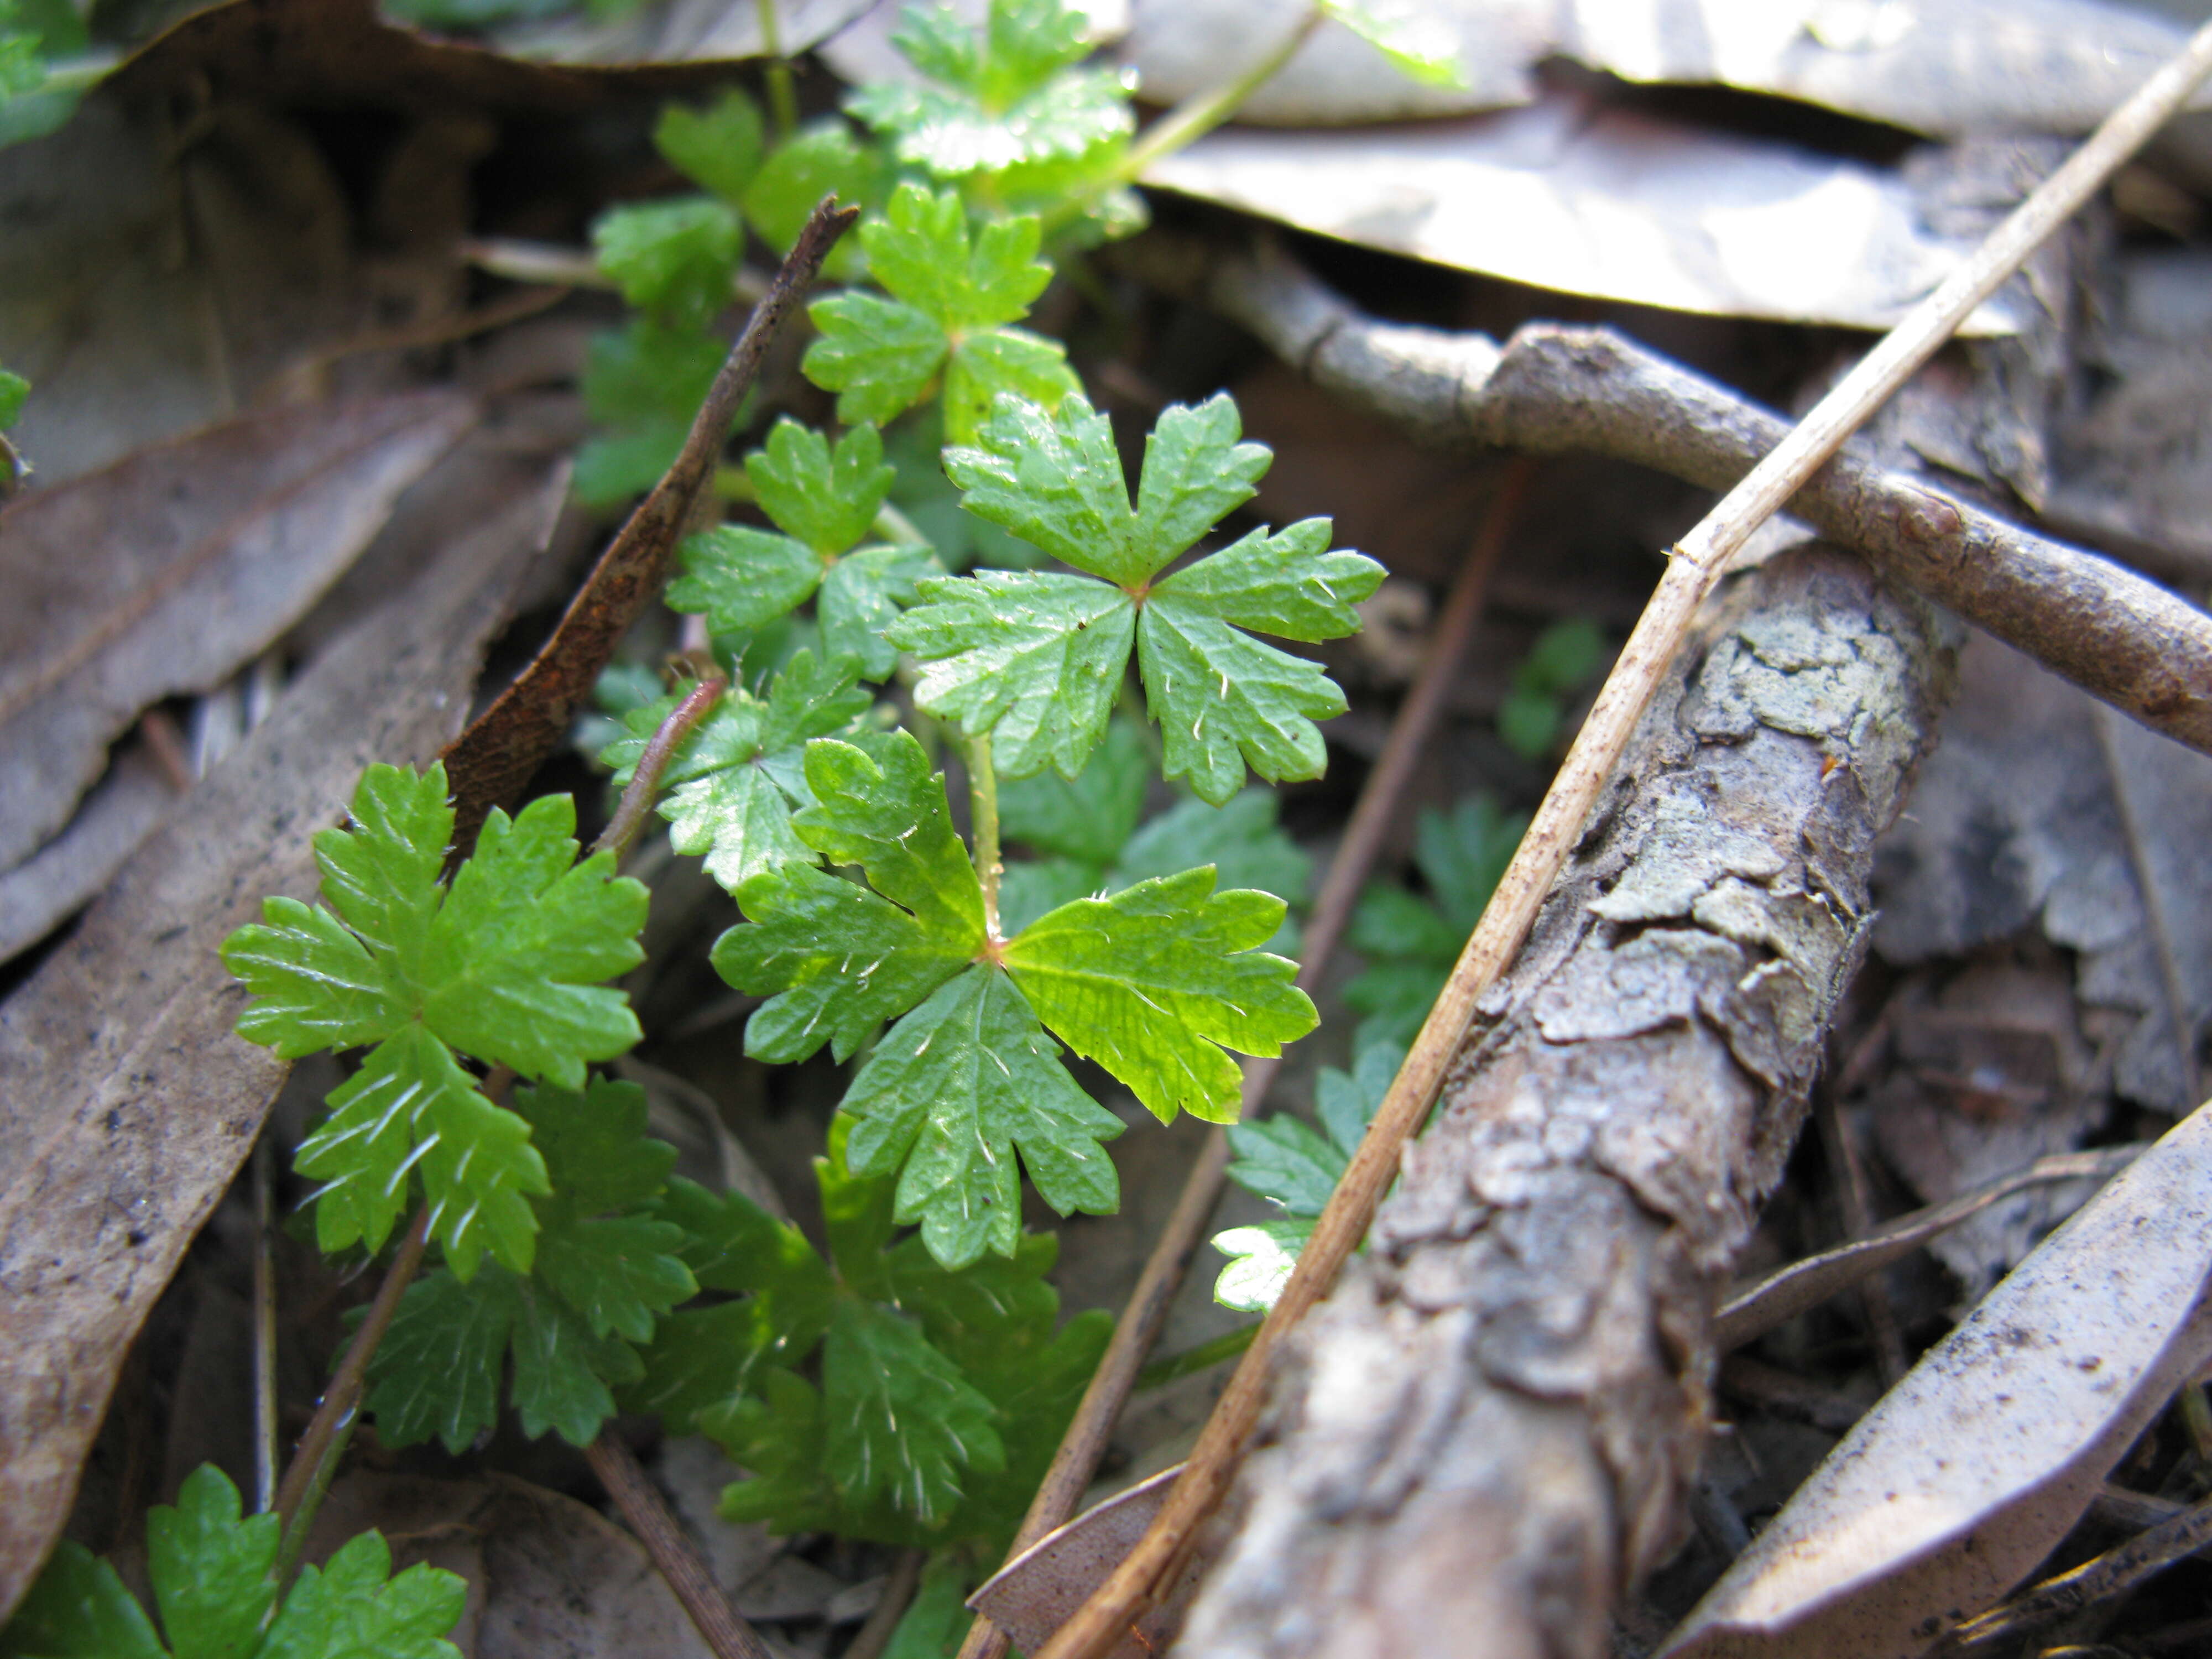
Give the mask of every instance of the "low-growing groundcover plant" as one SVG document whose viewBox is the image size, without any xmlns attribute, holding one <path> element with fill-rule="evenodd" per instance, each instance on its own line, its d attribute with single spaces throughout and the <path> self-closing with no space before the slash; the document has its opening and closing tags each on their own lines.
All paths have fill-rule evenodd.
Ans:
<svg viewBox="0 0 2212 1659">
<path fill-rule="evenodd" d="M 295 1158 L 320 1249 L 356 1262 L 405 1245 L 422 1263 L 368 1361 L 363 1412 L 380 1443 L 469 1449 L 512 1407 L 524 1432 L 590 1444 L 619 1409 L 712 1437 L 741 1472 L 722 1499 L 730 1517 L 933 1551 L 901 1651 L 932 1652 L 1018 1524 L 1111 1329 L 1103 1312 L 1060 1320 L 1053 1236 L 1022 1225 L 1023 1181 L 1056 1214 L 1114 1211 L 1121 1117 L 1087 1092 L 1069 1058 L 1091 1062 L 1158 1118 L 1235 1119 L 1241 1054 L 1274 1055 L 1317 1024 L 1288 957 L 1309 863 L 1278 828 L 1267 784 L 1318 777 L 1342 693 L 1295 645 L 1350 635 L 1383 572 L 1315 520 L 1221 536 L 1270 464 L 1225 394 L 1159 415 L 1131 484 L 1110 421 L 1087 400 L 1064 345 L 1025 325 L 1060 262 L 1141 223 L 1127 81 L 1085 64 L 1084 18 L 1056 0 L 994 0 L 981 27 L 913 8 L 896 38 L 920 80 L 860 89 L 842 117 L 775 131 L 743 92 L 663 116 L 655 141 L 699 193 L 609 213 L 593 241 L 635 314 L 594 348 L 584 388 L 603 428 L 580 459 L 580 491 L 611 501 L 649 484 L 671 459 L 724 351 L 714 331 L 749 239 L 780 252 L 830 191 L 870 210 L 830 270 L 848 285 L 815 301 L 803 373 L 835 400 L 838 432 L 779 416 L 720 486 L 767 522 L 717 524 L 687 540 L 665 599 L 707 643 L 656 696 L 634 667 L 609 678 L 618 720 L 599 752 L 617 787 L 654 789 L 676 852 L 701 859 L 743 917 L 713 945 L 714 969 L 751 997 L 745 1054 L 779 1065 L 827 1053 L 850 1070 L 817 1175 L 826 1247 L 749 1200 L 672 1177 L 675 1152 L 647 1135 L 643 1091 L 596 1072 L 644 1035 L 616 981 L 640 961 L 648 896 L 607 851 L 581 855 L 568 796 L 493 814 L 458 864 L 443 769 L 368 769 L 345 824 L 315 836 L 321 903 L 276 897 L 223 950 L 250 997 L 238 1030 L 282 1054 L 355 1057 Z M 422 1567 L 398 1575 L 374 1534 L 287 1582 L 307 1515 L 244 1516 L 229 1483 L 206 1468 L 148 1523 L 159 1632 L 112 1568 L 66 1547 L 0 1644 L 19 1654 L 441 1654 L 459 1583 Z M 1276 1129 L 1240 1142 L 1240 1176 L 1301 1216 L 1317 1207 L 1389 1064 L 1376 1050 L 1323 1087 L 1328 1141 Z M 649 743 L 678 739 L 667 767 L 638 781 Z M 1181 799 L 1146 820 L 1156 777 Z M 1378 35 L 1355 7 L 1322 8 Z"/>
</svg>

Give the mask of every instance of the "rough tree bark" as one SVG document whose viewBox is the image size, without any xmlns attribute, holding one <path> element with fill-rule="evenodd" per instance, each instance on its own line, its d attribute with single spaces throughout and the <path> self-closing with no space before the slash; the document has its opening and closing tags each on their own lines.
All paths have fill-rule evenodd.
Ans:
<svg viewBox="0 0 2212 1659">
<path fill-rule="evenodd" d="M 1671 1547 L 1708 1422 L 1712 1298 L 1795 1139 L 1833 1006 L 1865 949 L 1873 838 L 1893 817 L 1951 686 L 1957 625 L 1919 599 L 1891 592 L 1858 561 L 1814 548 L 1739 579 L 1673 684 L 1663 690 L 1510 976 L 1488 999 L 1364 1255 L 1291 1340 L 1267 1423 L 1230 1509 L 1230 1542 L 1206 1581 L 1177 1652 L 1206 1656 L 1589 1657 L 1607 1650 L 1608 1607 Z"/>
</svg>

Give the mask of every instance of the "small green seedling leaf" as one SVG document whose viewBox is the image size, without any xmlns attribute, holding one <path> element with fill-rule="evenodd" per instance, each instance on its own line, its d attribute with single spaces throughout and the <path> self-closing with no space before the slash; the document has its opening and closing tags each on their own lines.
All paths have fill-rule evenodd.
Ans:
<svg viewBox="0 0 2212 1659">
<path fill-rule="evenodd" d="M 1429 890 L 1423 898 L 1395 885 L 1376 884 L 1364 894 L 1348 931 L 1348 941 L 1369 963 L 1342 993 L 1347 1005 L 1364 1015 L 1356 1040 L 1363 1047 L 1376 1042 L 1408 1042 L 1425 1018 L 1516 848 L 1528 823 L 1527 814 L 1504 814 L 1486 795 L 1463 799 L 1449 815 L 1425 808 L 1417 830 L 1415 860 Z"/>
<path fill-rule="evenodd" d="M 1556 744 L 1565 716 L 1565 697 L 1593 677 L 1605 660 L 1605 645 L 1601 631 L 1588 618 L 1570 618 L 1553 624 L 1542 633 L 1515 672 L 1511 689 L 1498 711 L 1498 731 L 1508 745 L 1527 760 L 1541 760 Z"/>
<path fill-rule="evenodd" d="M 1400 71 L 1419 84 L 1442 88 L 1464 89 L 1468 84 L 1464 68 L 1449 31 L 1434 18 L 1387 15 L 1363 0 L 1318 0 L 1322 11 L 1376 49 Z"/>
<path fill-rule="evenodd" d="M 972 237 L 965 208 L 957 193 L 935 194 L 910 182 L 895 191 L 883 218 L 865 223 L 859 233 L 872 272 L 890 299 L 847 292 L 817 301 L 809 312 L 822 334 L 803 359 L 804 372 L 818 385 L 839 393 L 837 416 L 847 422 L 886 422 L 918 401 L 942 372 L 946 434 L 957 442 L 968 441 L 1000 394 L 1014 393 L 1050 407 L 1077 387 L 1058 344 L 1012 327 L 1050 280 L 1050 267 L 1038 259 L 1039 222 L 1029 216 L 989 220 Z"/>
<path fill-rule="evenodd" d="M 586 1092 L 549 1088 L 518 1090 L 514 1103 L 551 1175 L 550 1190 L 535 1203 L 538 1239 L 534 1269 L 523 1275 L 490 1265 L 465 1281 L 443 1268 L 426 1274 L 408 1288 L 387 1336 L 371 1359 L 368 1404 L 386 1443 L 400 1446 L 435 1437 L 457 1454 L 495 1423 L 501 1374 L 513 1349 L 515 1401 L 528 1434 L 556 1430 L 574 1444 L 586 1444 L 615 1408 L 614 1389 L 640 1381 L 644 1370 L 632 1345 L 653 1340 L 658 1318 L 696 1294 L 698 1285 L 684 1258 L 684 1229 L 652 1212 L 675 1158 L 674 1149 L 646 1137 L 646 1096 L 635 1085 L 595 1079 Z"/>
<path fill-rule="evenodd" d="M 1089 51 L 1084 15 L 1054 0 L 994 0 L 981 30 L 970 29 L 949 7 L 909 8 L 893 41 L 927 80 L 881 82 L 864 88 L 848 100 L 852 112 L 890 139 L 898 160 L 942 178 L 957 178 L 1090 157 L 1103 148 L 1115 147 L 1134 129 L 1128 78 L 1115 73 L 1071 70 Z"/>
<path fill-rule="evenodd" d="M 272 1574 L 281 1529 L 275 1514 L 244 1516 L 237 1489 L 213 1465 L 204 1465 L 184 1482 L 176 1507 L 157 1506 L 148 1516 L 147 1566 L 167 1643 L 112 1566 L 72 1540 L 64 1540 L 0 1636 L 0 1654 L 9 1659 L 458 1659 L 458 1650 L 441 1638 L 460 1619 L 467 1586 L 454 1574 L 419 1564 L 394 1577 L 384 1539 L 372 1531 L 349 1540 L 321 1568 L 306 1567 L 270 1621 L 278 1590 Z"/>
<path fill-rule="evenodd" d="M 790 823 L 793 810 L 812 800 L 804 784 L 802 753 L 808 739 L 848 732 L 873 701 L 856 683 L 860 665 L 849 656 L 823 659 L 803 649 L 781 670 L 764 702 L 735 688 L 725 695 L 678 749 L 664 772 L 659 811 L 671 823 L 671 843 L 678 853 L 702 857 L 716 881 L 732 892 L 752 876 L 790 862 L 817 864 L 819 855 L 797 836 Z M 627 785 L 651 736 L 692 687 L 684 686 L 626 716 L 627 734 L 601 750 L 600 761 L 614 769 L 617 787 Z"/>
<path fill-rule="evenodd" d="M 1194 408 L 1171 407 L 1152 433 L 1133 507 L 1107 419 L 1075 395 L 1056 414 L 1014 397 L 1000 399 L 975 448 L 949 449 L 945 470 L 963 489 L 968 510 L 1095 578 L 994 572 L 921 584 L 922 601 L 888 635 L 924 661 L 916 701 L 975 732 L 991 731 L 997 767 L 1012 779 L 1052 766 L 1073 778 L 1102 736 L 1133 640 L 1152 714 L 1162 726 L 1169 777 L 1187 777 L 1200 798 L 1221 805 L 1243 784 L 1246 766 L 1271 781 L 1318 776 L 1326 757 L 1316 720 L 1343 711 L 1343 695 L 1316 665 L 1251 638 L 1248 628 L 1311 641 L 1356 630 L 1356 605 L 1381 583 L 1382 568 L 1357 553 L 1328 550 L 1328 521 L 1310 520 L 1273 536 L 1260 532 L 1163 580 L 1158 574 L 1251 494 L 1270 457 L 1262 445 L 1243 443 L 1235 404 L 1224 393 Z"/>
<path fill-rule="evenodd" d="M 701 187 L 733 205 L 740 204 L 761 167 L 766 145 L 764 125 L 757 104 L 741 89 L 730 88 L 704 110 L 672 103 L 665 107 L 655 126 L 653 141 L 663 157 Z"/>
<path fill-rule="evenodd" d="M 1203 868 L 1141 883 L 1102 900 L 1079 900 L 1039 919 L 1005 947 L 1006 967 L 1046 1025 L 1076 1053 L 1100 1062 L 1165 1122 L 1180 1109 L 1214 1121 L 1233 1121 L 1239 1104 L 1240 1073 L 1224 1048 L 1267 1056 L 1314 1028 L 1318 1018 L 1310 1000 L 1291 984 L 1296 964 L 1255 949 L 1277 932 L 1285 911 L 1283 900 L 1258 891 L 1216 891 L 1213 871 Z"/>
<path fill-rule="evenodd" d="M 713 964 L 733 987 L 770 998 L 749 1020 L 745 1048 L 754 1057 L 784 1062 L 805 1059 L 828 1041 L 839 1060 L 847 1058 L 878 1023 L 907 1012 L 973 959 L 984 940 L 981 888 L 951 822 L 942 784 L 915 738 L 901 731 L 861 748 L 825 738 L 807 746 L 805 780 L 817 804 L 793 817 L 799 838 L 834 863 L 860 865 L 874 890 L 793 863 L 749 879 L 737 891 L 740 906 L 752 921 L 726 932 L 714 947 Z"/>
<path fill-rule="evenodd" d="M 780 256 L 788 253 L 813 210 L 825 196 L 836 195 L 842 204 L 873 209 L 885 198 L 890 184 L 885 160 L 875 147 L 861 145 L 842 118 L 830 117 L 804 128 L 773 151 L 744 193 L 743 206 L 748 220 Z M 841 280 L 855 280 L 866 274 L 866 256 L 858 238 L 842 238 L 825 261 L 824 272 Z"/>
<path fill-rule="evenodd" d="M 594 507 L 613 504 L 652 487 L 678 455 L 726 353 L 726 346 L 702 330 L 672 327 L 641 314 L 622 330 L 597 333 L 590 343 L 580 386 L 587 410 L 603 431 L 585 444 L 578 453 L 574 486 L 580 499 Z"/>
<path fill-rule="evenodd" d="M 966 1267 L 989 1251 L 1012 1255 L 1020 1231 L 1016 1149 L 1040 1194 L 1059 1212 L 1112 1213 L 1119 1207 L 1118 1180 L 1102 1144 L 1122 1133 L 1121 1121 L 1091 1101 L 1069 1076 L 1021 991 L 997 969 L 979 964 L 954 977 L 887 1032 L 853 1083 L 842 1106 L 856 1121 L 846 1149 L 849 1166 L 857 1176 L 899 1175 L 896 1220 L 920 1224 L 929 1254 L 947 1267 Z"/>
<path fill-rule="evenodd" d="M 14 425 L 20 417 L 31 389 L 31 383 L 21 376 L 0 368 L 0 429 Z"/>
<path fill-rule="evenodd" d="M 611 209 L 593 224 L 592 238 L 600 268 L 616 282 L 629 304 L 674 327 L 700 328 L 732 303 L 733 278 L 743 246 L 743 227 L 734 209 L 706 196 Z"/>
<path fill-rule="evenodd" d="M 331 1115 L 302 1143 L 297 1167 L 325 1183 L 316 1203 L 321 1248 L 381 1247 L 418 1183 L 431 1207 L 432 1235 L 465 1278 L 487 1249 L 517 1273 L 529 1270 L 537 1229 L 526 1195 L 548 1191 L 544 1167 L 523 1119 L 485 1098 L 454 1050 L 570 1087 L 581 1086 L 586 1064 L 624 1052 L 641 1034 L 622 993 L 600 984 L 636 965 L 647 896 L 640 884 L 615 877 L 611 854 L 577 860 L 573 802 L 543 797 L 512 819 L 495 810 L 449 887 L 438 878 L 454 823 L 441 765 L 424 774 L 377 765 L 368 769 L 355 796 L 352 829 L 325 830 L 313 838 L 329 911 L 279 897 L 264 902 L 264 922 L 239 929 L 223 945 L 224 959 L 251 994 L 239 1032 L 287 1056 L 374 1043 L 359 1071 L 330 1097 Z"/>
<path fill-rule="evenodd" d="M 1295 1119 L 1283 1116 L 1231 1127 L 1227 1133 L 1237 1159 L 1226 1170 L 1231 1180 L 1280 1206 L 1285 1214 L 1256 1225 L 1228 1230 L 1212 1238 L 1214 1247 L 1232 1258 L 1218 1279 L 1214 1297 L 1224 1305 L 1252 1313 L 1271 1309 L 1395 1077 L 1403 1057 L 1403 1046 L 1387 1042 L 1364 1048 L 1351 1073 L 1324 1067 L 1316 1091 L 1325 1136 Z"/>
<path fill-rule="evenodd" d="M 747 471 L 762 508 L 785 534 L 726 525 L 689 538 L 679 551 L 684 573 L 668 589 L 668 603 L 677 610 L 704 612 L 717 634 L 750 632 L 781 618 L 820 590 L 820 623 L 827 651 L 855 657 L 867 678 L 884 679 L 896 665 L 896 653 L 883 635 L 904 606 L 915 602 L 916 581 L 944 572 L 926 547 L 856 546 L 867 536 L 896 474 L 882 459 L 882 441 L 872 425 L 860 425 L 833 447 L 821 435 L 786 417 L 772 430 L 767 446 L 746 457 Z"/>
<path fill-rule="evenodd" d="M 729 1518 L 899 1544 L 1002 1546 L 1019 1521 L 1110 1331 L 1111 1317 L 1094 1310 L 1057 1329 L 1059 1302 L 1048 1280 L 1057 1250 L 1050 1236 L 1021 1235 L 1011 1255 L 950 1271 L 914 1236 L 895 1243 L 891 1182 L 846 1173 L 852 1119 L 842 1115 L 832 1127 L 829 1155 L 815 1161 L 833 1259 L 826 1263 L 797 1231 L 734 1194 L 714 1197 L 682 1182 L 672 1183 L 659 1212 L 685 1226 L 690 1257 L 702 1283 L 739 1299 L 670 1316 L 648 1356 L 653 1379 L 625 1396 L 635 1408 L 662 1397 L 720 1443 L 750 1477 L 726 1489 L 721 1510 Z M 819 1352 L 819 1389 L 796 1373 Z M 659 1382 L 672 1369 L 685 1374 L 675 1389 Z"/>
</svg>

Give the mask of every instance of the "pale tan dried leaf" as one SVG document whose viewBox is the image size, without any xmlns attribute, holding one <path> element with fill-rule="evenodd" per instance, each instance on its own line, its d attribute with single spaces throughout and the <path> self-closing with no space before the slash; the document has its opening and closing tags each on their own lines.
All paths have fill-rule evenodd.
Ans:
<svg viewBox="0 0 2212 1659">
<path fill-rule="evenodd" d="M 316 886 L 308 834 L 338 819 L 365 763 L 428 761 L 461 724 L 483 643 L 503 618 L 520 569 L 544 543 L 566 489 L 566 467 L 542 465 L 534 489 L 486 507 L 476 529 L 364 617 L 291 687 L 269 718 L 194 791 L 194 809 L 157 830 L 74 933 L 0 1008 L 0 1619 L 27 1588 L 61 1527 L 129 1342 L 245 1157 L 287 1067 L 232 1031 L 244 994 L 216 955 L 218 942 L 274 892 L 306 897 Z"/>
<path fill-rule="evenodd" d="M 1345 30 L 1322 29 L 1245 108 L 1243 119 L 1280 125 L 1348 124 L 1470 112 L 1527 102 L 1535 96 L 1534 65 L 1554 53 L 1638 83 L 1720 85 L 1805 101 L 1937 137 L 2026 131 L 2085 133 L 2182 45 L 2183 30 L 2132 8 L 2087 0 L 1369 0 L 1376 14 L 1424 20 L 1455 44 L 1470 85 L 1462 92 L 1416 86 Z M 1147 97 L 1169 102 L 1210 87 L 1261 54 L 1298 21 L 1302 0 L 1139 0 L 1123 58 L 1139 68 Z"/>
<path fill-rule="evenodd" d="M 2158 1142 L 2031 1255 L 1855 1428 L 1702 1601 L 1663 1652 L 1675 1659 L 1909 1659 L 1955 1619 L 1986 1606 L 2021 1580 L 2070 1528 L 2097 1495 L 2103 1478 L 2177 1386 L 2212 1357 L 2212 1314 L 2203 1297 L 2212 1261 L 2212 1110 L 2200 1110 Z"/>
<path fill-rule="evenodd" d="M 81 794 L 102 772 L 108 744 L 149 704 L 173 693 L 208 690 L 283 635 L 372 541 L 399 495 L 479 417 L 478 405 L 464 395 L 438 390 L 252 416 L 136 455 L 72 484 L 29 492 L 0 514 L 0 582 L 11 601 L 0 613 L 0 771 L 11 783 L 0 798 L 0 868 L 20 862 L 63 825 Z"/>
<path fill-rule="evenodd" d="M 1708 131 L 1562 91 L 1522 109 L 1415 125 L 1354 131 L 1276 131 L 1226 128 L 1151 167 L 1146 181 L 1340 240 L 1548 289 L 1692 312 L 1877 328 L 1893 325 L 1972 246 L 1928 230 L 1914 192 L 1898 174 L 1768 141 Z M 2010 333 L 2020 319 L 2003 294 L 1975 313 L 1966 334 Z"/>
</svg>

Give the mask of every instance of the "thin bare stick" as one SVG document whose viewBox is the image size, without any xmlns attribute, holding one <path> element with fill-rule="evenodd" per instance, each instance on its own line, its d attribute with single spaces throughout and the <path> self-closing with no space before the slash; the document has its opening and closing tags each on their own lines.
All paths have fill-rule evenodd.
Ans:
<svg viewBox="0 0 2212 1659">
<path fill-rule="evenodd" d="M 1932 1659 L 1981 1650 L 2018 1638 L 2102 1601 L 2128 1593 L 2156 1574 L 2212 1545 L 2212 1499 L 2178 1513 L 2124 1544 L 2072 1570 L 2049 1579 L 1956 1627 L 1929 1652 Z"/>
<path fill-rule="evenodd" d="M 1903 1215 L 1859 1237 L 1779 1269 L 1724 1304 L 1714 1318 L 1713 1338 L 1716 1350 L 1726 1353 L 1833 1296 L 2008 1196 L 2039 1185 L 2075 1180 L 2102 1181 L 2118 1174 L 2146 1149 L 2142 1144 L 2129 1145 L 2050 1156 L 1945 1201 Z"/>
<path fill-rule="evenodd" d="M 402 1297 L 421 1267 L 428 1241 L 429 1211 L 427 1206 L 417 1212 L 362 1324 L 355 1331 L 307 1428 L 298 1443 L 277 1494 L 276 1509 L 289 1532 L 331 1442 L 357 1407 L 364 1385 L 368 1362 L 395 1316 Z"/>
<path fill-rule="evenodd" d="M 641 754 L 616 811 L 592 847 L 592 854 L 612 851 L 618 865 L 636 839 L 659 794 L 661 776 L 675 754 L 726 690 L 727 679 L 718 673 L 701 682 L 677 704 L 656 730 Z"/>
<path fill-rule="evenodd" d="M 800 307 L 827 255 L 858 215 L 858 208 L 840 208 L 832 196 L 817 205 L 715 377 L 678 456 L 615 537 L 533 659 L 445 752 L 456 811 L 455 847 L 469 847 L 490 808 L 518 794 L 543 760 L 565 737 L 573 711 L 583 702 L 623 634 L 660 589 L 678 541 L 689 528 L 728 439 L 731 427 L 784 320 Z"/>
<path fill-rule="evenodd" d="M 2212 24 L 2205 25 L 2175 61 L 2160 70 L 1852 372 L 1674 549 L 1667 568 L 1274 1306 L 1210 1417 L 1182 1475 L 1142 1540 L 1036 1659 L 1096 1659 L 1115 1644 L 1185 1554 L 1198 1528 L 1224 1496 L 1264 1404 L 1269 1367 L 1284 1334 L 1321 1297 L 1365 1233 L 1376 1205 L 1397 1171 L 1401 1148 L 1426 1116 L 1480 999 L 1510 963 L 1703 603 L 1751 532 L 1778 509 L 2063 221 L 2173 112 L 2212 66 Z"/>
<path fill-rule="evenodd" d="M 275 1510 L 280 1459 L 276 1387 L 277 1309 L 274 1266 L 276 1172 L 273 1145 L 265 1133 L 257 1139 L 252 1162 L 252 1183 L 255 1225 L 252 1282 L 252 1328 L 254 1435 L 254 1511 L 261 1514 Z"/>
<path fill-rule="evenodd" d="M 904 1551 L 885 1581 L 883 1595 L 840 1659 L 878 1659 L 891 1640 L 904 1613 L 914 1599 L 927 1556 L 926 1550 L 915 1548 Z"/>
<path fill-rule="evenodd" d="M 770 1659 L 769 1650 L 758 1635 L 732 1607 L 705 1562 L 626 1443 L 608 1425 L 585 1449 L 591 1468 L 690 1615 L 696 1628 L 718 1659 Z"/>
<path fill-rule="evenodd" d="M 1297 985 L 1310 991 L 1325 972 L 1402 803 L 1419 759 L 1441 718 L 1482 611 L 1492 579 L 1537 465 L 1522 458 L 1510 464 L 1437 620 L 1419 674 L 1396 713 L 1382 751 L 1369 774 L 1304 927 Z M 1208 1134 L 1013 1543 L 1008 1561 L 1068 1521 L 1096 1471 L 1113 1429 L 1158 1336 L 1220 1194 L 1231 1152 L 1226 1135 L 1218 1128 Z M 1278 1058 L 1255 1058 L 1244 1069 L 1239 1118 L 1248 1119 L 1259 1109 L 1280 1063 Z M 1001 1659 L 1009 1640 L 987 1617 L 978 1614 L 960 1651 L 959 1659 Z"/>
</svg>

